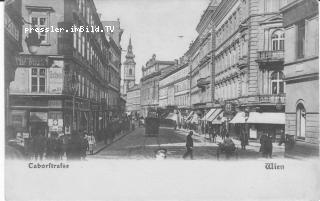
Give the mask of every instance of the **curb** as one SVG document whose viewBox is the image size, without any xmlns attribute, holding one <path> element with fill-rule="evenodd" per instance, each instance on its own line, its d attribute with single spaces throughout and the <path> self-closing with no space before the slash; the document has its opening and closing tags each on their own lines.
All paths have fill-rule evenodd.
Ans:
<svg viewBox="0 0 320 201">
<path fill-rule="evenodd" d="M 130 134 L 131 132 L 132 134 L 135 130 L 132 131 L 127 133 L 122 135 L 122 136 L 119 137 L 114 140 L 110 143 L 100 148 L 91 155 L 96 155 L 97 154 L 108 147 L 114 143 L 118 141 L 124 137 Z"/>
</svg>

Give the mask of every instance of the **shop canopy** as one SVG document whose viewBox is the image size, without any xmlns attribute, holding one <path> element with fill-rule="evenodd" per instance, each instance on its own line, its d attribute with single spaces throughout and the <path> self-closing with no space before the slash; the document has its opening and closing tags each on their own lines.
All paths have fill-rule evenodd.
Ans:
<svg viewBox="0 0 320 201">
<path fill-rule="evenodd" d="M 215 118 L 212 122 L 212 124 L 222 124 L 223 121 L 224 123 L 227 119 L 223 116 L 224 114 L 224 113 L 222 110 Z"/>
<path fill-rule="evenodd" d="M 237 124 L 238 123 L 246 123 L 245 118 L 245 112 L 238 112 L 234 117 L 229 123 Z"/>
<path fill-rule="evenodd" d="M 172 121 L 177 121 L 178 117 L 179 116 L 175 113 L 169 113 L 165 119 L 174 120 Z"/>
<path fill-rule="evenodd" d="M 247 123 L 254 124 L 285 124 L 285 114 L 283 113 L 270 113 L 266 112 L 262 113 L 256 112 L 250 112 L 249 117 L 247 121 Z"/>
<path fill-rule="evenodd" d="M 194 113 L 191 120 L 191 123 L 198 123 L 199 119 L 198 115 L 195 113 Z"/>
<path fill-rule="evenodd" d="M 215 109 L 210 109 L 210 111 L 205 114 L 205 116 L 200 120 L 204 121 L 207 121 L 210 116 L 217 110 Z"/>
<path fill-rule="evenodd" d="M 217 109 L 208 117 L 207 121 L 213 121 L 222 110 L 222 109 L 219 108 Z"/>
<path fill-rule="evenodd" d="M 192 110 L 187 117 L 186 116 L 185 120 L 189 120 L 192 116 L 194 112 Z"/>
</svg>

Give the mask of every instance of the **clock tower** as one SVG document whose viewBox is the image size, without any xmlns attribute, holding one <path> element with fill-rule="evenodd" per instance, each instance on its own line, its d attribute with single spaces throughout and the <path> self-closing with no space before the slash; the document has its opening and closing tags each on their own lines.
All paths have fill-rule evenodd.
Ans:
<svg viewBox="0 0 320 201">
<path fill-rule="evenodd" d="M 127 49 L 127 53 L 125 57 L 126 59 L 124 63 L 123 64 L 124 75 L 123 84 L 123 89 L 122 91 L 125 96 L 129 88 L 133 87 L 135 84 L 135 66 L 136 64 L 134 60 L 135 55 L 133 54 L 132 50 L 131 37 L 129 40 L 129 44 Z"/>
</svg>

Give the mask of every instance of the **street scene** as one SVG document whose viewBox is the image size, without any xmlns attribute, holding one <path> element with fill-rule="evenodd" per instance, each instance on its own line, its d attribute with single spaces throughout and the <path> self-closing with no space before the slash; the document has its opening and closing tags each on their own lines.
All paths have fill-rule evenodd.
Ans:
<svg viewBox="0 0 320 201">
<path fill-rule="evenodd" d="M 319 82 L 318 47 L 319 41 L 318 2 L 313 0 L 204 0 L 165 2 L 147 1 L 59 0 L 8 0 L 5 4 L 5 151 L 7 159 L 29 160 L 88 161 L 96 159 L 201 160 L 238 160 L 268 158 L 302 160 L 308 158 L 319 158 L 320 149 L 319 114 Z"/>
</svg>

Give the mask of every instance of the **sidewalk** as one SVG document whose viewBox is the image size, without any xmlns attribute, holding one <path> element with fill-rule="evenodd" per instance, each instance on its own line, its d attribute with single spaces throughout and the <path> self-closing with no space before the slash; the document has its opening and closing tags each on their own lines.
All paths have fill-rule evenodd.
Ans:
<svg viewBox="0 0 320 201">
<path fill-rule="evenodd" d="M 96 146 L 94 147 L 93 154 L 94 155 L 98 153 L 115 142 L 126 136 L 135 130 L 128 130 L 130 131 L 122 132 L 120 134 L 116 135 L 113 141 L 108 143 L 109 144 L 105 144 L 103 139 L 102 141 L 96 143 Z M 87 151 L 87 155 L 90 155 L 89 151 Z"/>
<path fill-rule="evenodd" d="M 284 144 L 280 146 L 276 143 L 277 142 L 273 143 L 273 148 L 272 157 L 275 158 L 284 158 L 284 154 L 285 148 Z M 259 142 L 253 140 L 249 140 L 249 145 L 246 146 L 246 150 L 250 150 L 255 152 L 259 152 L 261 146 Z M 193 131 L 193 138 L 201 142 L 209 142 L 214 143 L 212 142 L 211 142 L 208 134 L 206 135 L 202 135 L 198 133 Z M 233 141 L 238 149 L 241 149 L 241 144 L 240 140 L 231 137 Z M 178 133 L 182 133 L 187 136 L 188 135 L 190 130 L 184 129 L 176 129 L 184 132 L 180 132 Z M 219 135 L 218 137 L 217 135 L 215 144 L 218 144 L 219 142 L 223 142 L 222 138 Z"/>
</svg>

